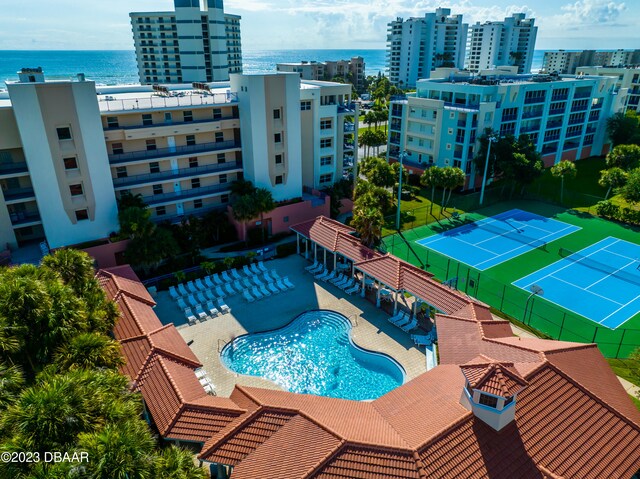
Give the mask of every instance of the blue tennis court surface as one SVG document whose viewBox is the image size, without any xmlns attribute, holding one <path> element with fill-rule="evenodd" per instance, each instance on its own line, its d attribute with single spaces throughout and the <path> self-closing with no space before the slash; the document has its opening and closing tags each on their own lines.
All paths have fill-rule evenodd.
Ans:
<svg viewBox="0 0 640 479">
<path fill-rule="evenodd" d="M 609 237 L 513 283 L 516 286 L 529 291 L 532 284 L 540 286 L 544 292 L 542 296 L 547 300 L 579 314 L 605 327 L 615 329 L 640 312 L 640 246 L 614 237 Z"/>
<path fill-rule="evenodd" d="M 418 244 L 438 252 L 482 271 L 536 248 L 545 248 L 546 244 L 580 229 L 576 226 L 521 210 L 515 209 L 432 236 L 417 241 Z"/>
</svg>

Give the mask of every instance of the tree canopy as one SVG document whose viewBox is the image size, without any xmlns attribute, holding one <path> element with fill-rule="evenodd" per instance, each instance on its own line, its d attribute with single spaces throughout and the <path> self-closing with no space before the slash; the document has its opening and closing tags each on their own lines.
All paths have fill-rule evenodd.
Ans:
<svg viewBox="0 0 640 479">
<path fill-rule="evenodd" d="M 614 147 L 608 154 L 606 158 L 606 163 L 608 168 L 617 167 L 623 170 L 628 171 L 637 167 L 640 166 L 640 146 L 633 144 L 621 144 Z"/>
<path fill-rule="evenodd" d="M 619 112 L 615 114 L 607 120 L 607 133 L 614 147 L 625 144 L 640 144 L 640 117 L 634 110 L 629 110 L 625 113 Z"/>
</svg>

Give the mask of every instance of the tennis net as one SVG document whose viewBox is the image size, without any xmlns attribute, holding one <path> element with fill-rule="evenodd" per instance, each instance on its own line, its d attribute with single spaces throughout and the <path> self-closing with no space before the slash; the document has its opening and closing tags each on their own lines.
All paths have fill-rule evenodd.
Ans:
<svg viewBox="0 0 640 479">
<path fill-rule="evenodd" d="M 558 249 L 560 256 L 573 262 L 579 263 L 590 268 L 621 279 L 629 283 L 640 285 L 640 273 L 635 275 L 625 271 L 622 271 L 614 266 L 609 265 L 596 260 L 586 255 L 574 252 L 562 247 Z"/>
<path fill-rule="evenodd" d="M 487 222 L 478 224 L 479 228 L 513 240 L 530 246 L 534 248 L 544 248 L 546 245 L 546 241 L 525 235 L 522 230 L 508 223 L 506 223 L 508 227 L 502 227 L 497 225 L 495 221 L 491 222 Z"/>
</svg>

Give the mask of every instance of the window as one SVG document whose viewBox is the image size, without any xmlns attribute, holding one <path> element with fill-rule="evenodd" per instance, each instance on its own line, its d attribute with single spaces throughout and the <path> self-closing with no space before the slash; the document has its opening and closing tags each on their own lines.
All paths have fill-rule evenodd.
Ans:
<svg viewBox="0 0 640 479">
<path fill-rule="evenodd" d="M 194 178 L 192 179 L 191 180 L 191 188 L 200 188 L 201 184 L 200 183 L 200 178 Z"/>
<path fill-rule="evenodd" d="M 75 212 L 76 220 L 79 221 L 89 220 L 88 210 L 86 209 L 82 209 L 80 210 L 76 210 Z"/>
<path fill-rule="evenodd" d="M 118 128 L 119 126 L 118 118 L 116 117 L 107 117 L 106 122 L 107 120 L 107 127 L 110 128 Z"/>
<path fill-rule="evenodd" d="M 194 209 L 202 208 L 203 206 L 203 200 L 201 199 L 197 199 L 195 200 L 194 201 Z"/>
<path fill-rule="evenodd" d="M 496 397 L 481 393 L 480 395 L 479 402 L 481 404 L 492 408 L 496 408 L 497 404 L 498 398 Z"/>
<path fill-rule="evenodd" d="M 332 128 L 332 120 L 330 119 L 322 119 L 320 123 L 320 129 L 323 130 L 327 130 Z"/>
<path fill-rule="evenodd" d="M 276 154 L 275 157 L 275 164 L 282 164 L 283 162 L 283 155 L 281 154 Z"/>
<path fill-rule="evenodd" d="M 195 135 L 187 135 L 186 138 L 186 145 L 189 146 L 193 146 L 196 144 Z"/>
<path fill-rule="evenodd" d="M 289 221 L 289 216 L 284 216 L 283 218 L 283 222 L 286 223 L 290 222 Z"/>
<path fill-rule="evenodd" d="M 229 194 L 224 194 L 220 196 L 220 202 L 224 204 L 228 203 L 229 201 Z"/>
<path fill-rule="evenodd" d="M 283 184 L 283 176 L 281 175 L 277 175 L 275 178 L 275 184 L 278 185 Z"/>
<path fill-rule="evenodd" d="M 329 166 L 331 165 L 333 161 L 333 157 L 331 156 L 323 156 L 325 157 L 321 157 L 320 162 L 321 162 L 321 166 Z"/>
<path fill-rule="evenodd" d="M 150 162 L 149 165 L 150 173 L 159 173 L 160 171 L 160 167 L 158 162 Z"/>
<path fill-rule="evenodd" d="M 222 113 L 221 109 L 217 108 L 216 108 L 214 109 L 213 110 L 213 119 L 216 120 L 221 119 L 222 117 Z"/>
<path fill-rule="evenodd" d="M 217 163 L 220 164 L 225 163 L 226 161 L 226 154 L 224 153 L 221 153 L 217 154 Z"/>
<path fill-rule="evenodd" d="M 170 112 L 165 112 L 164 115 L 164 119 L 165 123 L 171 123 L 172 121 L 172 113 Z"/>
<path fill-rule="evenodd" d="M 223 132 L 215 132 L 215 141 L 216 143 L 223 142 L 224 140 L 224 136 Z"/>
<path fill-rule="evenodd" d="M 274 136 L 274 142 L 277 143 L 281 143 L 282 141 L 282 133 L 275 133 Z"/>
<path fill-rule="evenodd" d="M 68 157 L 63 159 L 65 170 L 69 170 L 78 169 L 78 166 L 76 157 Z"/>
<path fill-rule="evenodd" d="M 153 151 L 157 149 L 156 142 L 156 140 L 154 139 L 149 139 L 151 140 L 146 140 L 146 150 L 149 151 Z"/>
<path fill-rule="evenodd" d="M 273 112 L 273 119 L 277 120 L 280 119 L 281 119 L 281 110 L 279 109 L 274 109 Z"/>
<path fill-rule="evenodd" d="M 143 114 L 142 117 L 142 124 L 146 126 L 151 125 L 153 125 L 153 121 L 152 116 L 151 114 Z"/>
<path fill-rule="evenodd" d="M 83 195 L 83 189 L 82 184 L 74 184 L 69 186 L 69 188 L 71 196 L 79 196 Z"/>
<path fill-rule="evenodd" d="M 303 100 L 305 101 L 301 101 L 301 111 L 304 111 L 311 110 L 311 101 L 307 100 Z"/>
<path fill-rule="evenodd" d="M 332 138 L 322 138 L 320 141 L 320 148 L 331 148 L 332 146 Z"/>
<path fill-rule="evenodd" d="M 189 161 L 189 168 L 194 168 L 199 166 L 198 163 L 198 158 L 196 157 L 190 157 L 188 161 Z"/>
<path fill-rule="evenodd" d="M 123 147 L 121 143 L 113 143 L 112 146 L 112 152 L 114 155 L 123 154 Z"/>
<path fill-rule="evenodd" d="M 163 188 L 162 184 L 156 184 L 152 186 L 153 190 L 153 194 L 155 195 L 158 195 L 163 193 Z"/>
<path fill-rule="evenodd" d="M 184 111 L 183 114 L 183 121 L 186 122 L 192 122 L 193 120 L 193 112 L 191 111 Z"/>
<path fill-rule="evenodd" d="M 57 135 L 59 140 L 67 140 L 72 139 L 71 131 L 70 127 L 58 127 L 57 129 L 56 127 Z"/>
<path fill-rule="evenodd" d="M 155 210 L 157 216 L 162 216 L 166 214 L 166 207 L 164 206 L 158 206 L 160 207 L 156 207 Z"/>
<path fill-rule="evenodd" d="M 219 183 L 222 184 L 227 183 L 228 179 L 227 178 L 227 174 L 223 174 L 219 175 Z"/>
<path fill-rule="evenodd" d="M 116 167 L 116 177 L 119 178 L 125 178 L 128 176 L 127 169 L 126 167 Z"/>
<path fill-rule="evenodd" d="M 320 184 L 330 183 L 332 180 L 332 174 L 325 174 L 320 176 L 319 181 Z"/>
</svg>

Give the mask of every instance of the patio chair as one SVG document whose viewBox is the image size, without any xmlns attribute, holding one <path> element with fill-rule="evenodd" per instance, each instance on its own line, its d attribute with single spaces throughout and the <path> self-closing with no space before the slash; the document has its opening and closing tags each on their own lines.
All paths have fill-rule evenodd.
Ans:
<svg viewBox="0 0 640 479">
<path fill-rule="evenodd" d="M 257 264 L 257 268 L 263 272 L 267 272 L 267 268 L 264 266 L 263 261 L 259 261 Z"/>
<path fill-rule="evenodd" d="M 411 322 L 405 325 L 399 327 L 403 330 L 403 331 L 408 332 L 414 329 L 418 324 L 418 319 L 416 318 L 414 318 Z"/>
<path fill-rule="evenodd" d="M 306 271 L 310 271 L 316 268 L 319 264 L 319 263 L 316 259 L 313 264 L 304 268 Z"/>
<path fill-rule="evenodd" d="M 404 318 L 404 311 L 400 311 L 395 315 L 391 317 L 388 318 L 388 321 L 394 324 Z"/>
<path fill-rule="evenodd" d="M 254 274 L 250 271 L 248 266 L 247 265 L 243 265 L 243 271 L 248 278 Z"/>
<path fill-rule="evenodd" d="M 181 296 L 186 296 L 189 294 L 185 287 L 181 282 L 179 285 L 178 283 L 178 292 L 179 292 Z"/>
<path fill-rule="evenodd" d="M 345 290 L 352 288 L 356 285 L 356 283 L 355 279 L 351 278 L 345 283 L 340 285 L 340 289 Z"/>
<path fill-rule="evenodd" d="M 318 263 L 318 265 L 313 269 L 308 271 L 312 274 L 314 275 L 324 270 L 324 266 L 322 264 Z"/>
<path fill-rule="evenodd" d="M 246 288 L 251 289 L 254 285 L 250 282 L 248 278 L 243 278 L 242 284 L 244 284 Z"/>
<path fill-rule="evenodd" d="M 251 295 L 248 290 L 244 290 L 243 293 L 244 298 L 250 303 L 255 301 L 255 298 L 252 296 Z"/>
<path fill-rule="evenodd" d="M 175 287 L 176 286 L 170 286 L 169 291 L 170 295 L 172 299 L 177 300 L 180 296 L 178 292 Z"/>
<path fill-rule="evenodd" d="M 208 319 L 208 316 L 204 311 L 201 305 L 199 304 L 198 304 L 195 309 L 195 311 L 201 321 Z"/>
<path fill-rule="evenodd" d="M 295 288 L 295 285 L 287 278 L 289 277 L 284 277 L 282 280 L 283 284 L 288 288 L 291 289 Z"/>
<path fill-rule="evenodd" d="M 251 280 L 252 280 L 255 285 L 259 287 L 263 285 L 262 281 L 260 281 L 259 276 L 252 276 Z"/>
<path fill-rule="evenodd" d="M 263 298 L 263 296 L 261 292 L 254 286 L 251 290 L 251 294 L 258 299 L 258 300 Z"/>
<path fill-rule="evenodd" d="M 192 308 L 186 308 L 184 311 L 185 316 L 189 324 L 192 325 L 196 323 L 197 322 L 197 318 L 196 317 L 193 313 L 191 309 Z"/>
<path fill-rule="evenodd" d="M 358 293 L 360 290 L 360 285 L 357 284 L 351 288 L 347 289 L 345 289 L 345 293 L 349 295 L 356 293 Z"/>
<path fill-rule="evenodd" d="M 198 292 L 196 296 L 197 300 L 201 303 L 206 303 L 207 301 L 204 294 L 202 292 Z"/>
<path fill-rule="evenodd" d="M 227 271 L 223 271 L 222 274 L 222 279 L 226 282 L 224 283 L 229 283 L 233 281 L 233 280 L 229 275 Z"/>
<path fill-rule="evenodd" d="M 241 292 L 245 289 L 242 285 L 240 281 L 238 280 L 237 280 L 233 283 L 233 287 L 234 287 L 236 291 Z"/>
<path fill-rule="evenodd" d="M 329 281 L 335 278 L 337 273 L 336 273 L 335 269 L 334 271 L 331 271 L 331 273 L 323 278 L 321 279 L 325 282 Z"/>
<path fill-rule="evenodd" d="M 271 292 L 266 288 L 264 284 L 261 284 L 259 287 L 260 292 L 266 297 L 269 296 L 271 296 Z"/>
<path fill-rule="evenodd" d="M 205 293 L 206 298 L 209 300 L 215 300 L 216 298 L 216 297 L 215 293 L 211 290 L 207 290 Z"/>
<path fill-rule="evenodd" d="M 199 379 L 200 384 L 204 387 L 211 386 L 213 385 L 209 377 L 207 376 L 200 378 Z"/>
<path fill-rule="evenodd" d="M 193 307 L 195 307 L 198 303 L 194 297 L 193 295 L 189 295 L 187 301 L 188 299 L 188 303 Z"/>
<path fill-rule="evenodd" d="M 209 288 L 214 288 L 215 286 L 214 282 L 212 281 L 210 276 L 206 276 L 204 279 L 204 282 L 208 289 Z"/>
<path fill-rule="evenodd" d="M 251 271 L 255 274 L 260 274 L 261 272 L 261 271 L 257 266 L 255 263 L 251 263 L 250 267 Z"/>
<path fill-rule="evenodd" d="M 224 292 L 220 286 L 217 286 L 215 289 L 215 291 L 218 297 L 224 297 L 226 296 Z"/>
<path fill-rule="evenodd" d="M 288 290 L 289 288 L 283 284 L 281 279 L 277 279 L 276 282 L 276 286 L 283 292 Z"/>
<path fill-rule="evenodd" d="M 219 299 L 218 301 L 218 305 L 222 313 L 225 314 L 230 313 L 231 310 L 229 306 L 225 303 L 223 299 Z"/>
<path fill-rule="evenodd" d="M 273 279 L 276 280 L 280 278 L 280 277 L 275 269 L 271 270 L 270 269 L 270 274 Z"/>
<path fill-rule="evenodd" d="M 199 277 L 195 282 L 196 287 L 201 291 L 203 291 L 207 289 L 207 287 Z"/>
<path fill-rule="evenodd" d="M 262 275 L 263 279 L 264 277 L 264 282 L 267 283 L 273 282 L 275 279 L 270 276 L 268 272 L 267 272 Z"/>
<path fill-rule="evenodd" d="M 189 292 L 194 293 L 194 294 L 198 292 L 198 289 L 192 281 L 189 281 L 187 284 L 187 290 L 188 288 Z"/>
<path fill-rule="evenodd" d="M 210 313 L 212 317 L 217 316 L 219 313 L 218 309 L 215 307 L 213 302 L 212 301 L 208 301 L 206 304 L 206 307 L 207 309 Z"/>
<path fill-rule="evenodd" d="M 405 326 L 411 322 L 411 315 L 405 312 L 401 312 L 401 317 L 397 320 L 393 322 L 393 324 L 399 327 L 401 327 Z"/>
<path fill-rule="evenodd" d="M 218 273 L 215 274 L 211 276 L 211 277 L 215 284 L 216 285 L 222 285 L 223 283 L 223 282 L 220 278 L 218 274 Z"/>
<path fill-rule="evenodd" d="M 240 280 L 241 278 L 241 277 L 236 269 L 234 269 L 230 271 L 232 278 L 237 279 L 235 280 Z"/>
<path fill-rule="evenodd" d="M 231 295 L 234 295 L 236 292 L 232 286 L 231 283 L 227 283 L 225 286 L 225 290 Z"/>
<path fill-rule="evenodd" d="M 412 334 L 411 337 L 415 344 L 419 346 L 430 346 L 432 343 L 431 336 L 429 335 L 420 335 Z"/>
<path fill-rule="evenodd" d="M 280 291 L 277 287 L 273 282 L 269 282 L 271 283 L 267 283 L 267 288 L 272 292 L 275 294 L 280 293 Z"/>
<path fill-rule="evenodd" d="M 185 308 L 189 308 L 183 299 L 184 298 L 178 298 L 177 303 L 178 307 L 182 310 L 187 309 Z"/>
<path fill-rule="evenodd" d="M 209 383 L 203 387 L 206 393 L 211 395 L 216 396 L 215 387 L 213 383 Z"/>
<path fill-rule="evenodd" d="M 320 272 L 314 275 L 315 279 L 320 280 L 321 280 L 328 276 L 329 275 L 329 271 L 328 270 L 323 268 L 324 269 Z"/>
<path fill-rule="evenodd" d="M 207 373 L 205 369 L 201 368 L 195 371 L 195 373 L 196 377 L 199 379 L 203 378 L 207 376 Z"/>
<path fill-rule="evenodd" d="M 329 281 L 334 285 L 344 281 L 345 279 L 345 275 L 341 273 L 340 272 L 337 276 L 330 280 Z"/>
</svg>

